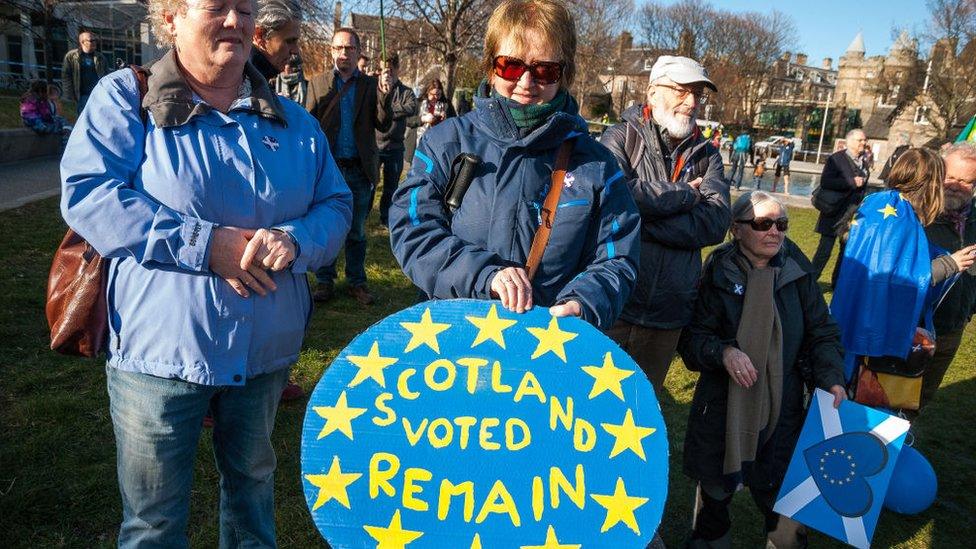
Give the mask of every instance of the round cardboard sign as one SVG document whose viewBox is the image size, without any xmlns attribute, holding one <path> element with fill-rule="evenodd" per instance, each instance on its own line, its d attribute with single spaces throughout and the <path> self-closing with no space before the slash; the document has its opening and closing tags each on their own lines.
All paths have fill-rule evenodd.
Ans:
<svg viewBox="0 0 976 549">
<path fill-rule="evenodd" d="M 387 317 L 355 338 L 334 360 L 310 398 L 304 422 L 302 444 L 302 479 L 306 500 L 317 528 L 333 548 L 357 547 L 408 548 L 479 547 L 502 548 L 646 547 L 659 525 L 667 495 L 668 447 L 664 422 L 651 385 L 633 360 L 600 331 L 579 318 L 553 318 L 543 306 L 523 314 L 510 313 L 496 302 L 469 300 L 424 302 Z"/>
</svg>

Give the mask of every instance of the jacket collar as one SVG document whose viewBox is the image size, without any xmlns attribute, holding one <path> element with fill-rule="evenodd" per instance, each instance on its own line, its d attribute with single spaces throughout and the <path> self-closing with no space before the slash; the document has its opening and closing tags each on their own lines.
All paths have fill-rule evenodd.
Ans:
<svg viewBox="0 0 976 549">
<path fill-rule="evenodd" d="M 715 263 L 712 273 L 712 283 L 717 287 L 734 293 L 737 286 L 744 289 L 746 278 L 745 274 L 735 260 L 736 255 L 740 253 L 736 241 L 730 241 L 717 248 L 709 259 Z M 774 289 L 778 290 L 808 274 L 795 257 L 796 253 L 801 253 L 795 244 L 787 238 L 784 242 L 782 249 L 770 262 L 770 266 L 776 267 L 780 269 Z"/>
<path fill-rule="evenodd" d="M 528 149 L 549 150 L 563 141 L 576 135 L 588 133 L 586 122 L 578 114 L 578 105 L 570 95 L 571 105 L 567 105 L 567 112 L 557 112 L 539 127 L 524 137 L 520 137 L 519 131 L 503 98 L 490 97 L 490 90 L 486 89 L 487 83 L 483 82 L 485 89 L 480 90 L 474 98 L 475 109 L 474 114 L 479 122 L 478 126 L 496 141 L 509 146 L 521 146 Z"/>
<path fill-rule="evenodd" d="M 270 80 L 278 76 L 280 71 L 276 68 L 258 48 L 252 46 L 252 52 L 250 60 L 251 64 L 255 67 L 265 80 Z"/>
<path fill-rule="evenodd" d="M 146 69 L 149 74 L 147 92 L 142 101 L 142 107 L 152 113 L 154 121 L 158 127 L 168 128 L 184 125 L 196 116 L 201 116 L 211 111 L 212 107 L 203 102 L 194 102 L 193 91 L 186 82 L 178 66 L 174 49 L 170 50 L 163 57 Z M 251 85 L 251 97 L 242 106 L 238 105 L 235 109 L 246 109 L 258 115 L 275 121 L 287 127 L 287 122 L 280 102 L 258 70 L 249 61 L 244 68 L 244 77 L 248 79 Z"/>
</svg>

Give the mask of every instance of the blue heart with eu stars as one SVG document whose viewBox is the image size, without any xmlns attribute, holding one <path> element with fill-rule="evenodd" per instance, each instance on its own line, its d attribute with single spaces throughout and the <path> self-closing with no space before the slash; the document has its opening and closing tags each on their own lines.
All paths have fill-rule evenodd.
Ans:
<svg viewBox="0 0 976 549">
<path fill-rule="evenodd" d="M 808 467 L 825 502 L 838 514 L 848 517 L 861 517 L 871 508 L 873 500 L 873 492 L 866 479 L 881 472 L 888 460 L 888 453 L 885 444 L 877 437 L 867 432 L 851 432 L 832 437 L 806 449 L 804 455 Z"/>
</svg>

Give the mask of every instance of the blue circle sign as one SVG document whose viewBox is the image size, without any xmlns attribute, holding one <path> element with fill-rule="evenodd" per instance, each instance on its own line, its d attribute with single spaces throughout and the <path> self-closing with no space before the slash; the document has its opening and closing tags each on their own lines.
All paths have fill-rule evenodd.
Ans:
<svg viewBox="0 0 976 549">
<path fill-rule="evenodd" d="M 662 516 L 667 491 L 668 449 L 664 422 L 651 385 L 632 359 L 597 329 L 577 318 L 554 318 L 541 306 L 524 314 L 513 314 L 488 301 L 454 300 L 422 303 L 390 316 L 356 337 L 336 358 L 312 394 L 305 416 L 302 445 L 302 479 L 306 500 L 317 527 L 332 547 L 426 548 L 509 548 L 644 547 L 654 534 Z"/>
</svg>

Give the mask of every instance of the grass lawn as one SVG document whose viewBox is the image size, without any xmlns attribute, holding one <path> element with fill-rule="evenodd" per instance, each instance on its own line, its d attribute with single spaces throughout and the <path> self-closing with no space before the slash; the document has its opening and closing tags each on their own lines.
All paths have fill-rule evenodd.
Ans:
<svg viewBox="0 0 976 549">
<path fill-rule="evenodd" d="M 115 448 L 105 388 L 103 361 L 67 358 L 48 351 L 46 322 L 43 314 L 46 277 L 52 253 L 64 232 L 55 198 L 2 213 L 0 225 L 5 244 L 0 250 L 0 271 L 7 285 L 0 313 L 0 355 L 3 363 L 0 402 L 0 544 L 4 547 L 106 547 L 114 545 L 121 510 L 115 477 Z M 940 480 L 938 502 L 921 516 L 909 517 L 883 512 L 875 538 L 875 547 L 965 547 L 976 538 L 976 434 L 971 406 L 976 402 L 976 323 L 969 325 L 959 353 L 934 404 L 915 425 L 916 447 L 932 461 Z M 386 231 L 377 224 L 375 212 L 370 220 L 369 275 L 379 303 L 364 309 L 345 296 L 315 311 L 305 346 L 293 376 L 310 392 L 330 362 L 353 336 L 382 318 L 413 303 L 416 294 L 390 254 Z M 281 405 L 274 439 L 279 458 L 276 505 L 279 544 L 292 547 L 324 547 L 306 509 L 300 476 L 300 433 L 306 402 Z M 661 532 L 668 547 L 682 547 L 690 524 L 693 484 L 681 474 L 682 439 L 696 376 L 676 362 L 668 378 L 666 394 L 660 396 L 671 442 L 671 475 L 668 501 Z M 209 436 L 201 438 L 195 470 L 190 529 L 191 545 L 211 548 L 217 544 L 217 481 Z M 761 520 L 748 496 L 740 493 L 734 506 L 736 547 L 762 547 Z M 791 234 L 809 256 L 816 246 L 813 210 L 792 210 Z M 827 537 L 813 533 L 811 543 L 815 547 L 841 547 Z"/>
</svg>

